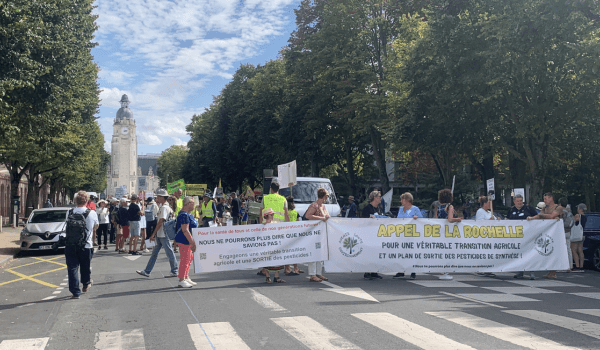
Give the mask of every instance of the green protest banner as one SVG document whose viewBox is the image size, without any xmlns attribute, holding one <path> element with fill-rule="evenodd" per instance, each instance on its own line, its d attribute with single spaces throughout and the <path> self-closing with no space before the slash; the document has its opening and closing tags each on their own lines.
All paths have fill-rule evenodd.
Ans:
<svg viewBox="0 0 600 350">
<path fill-rule="evenodd" d="M 186 190 L 186 186 L 183 178 L 176 181 L 168 184 L 167 185 L 167 192 L 170 194 L 174 192 L 178 189 Z"/>
<path fill-rule="evenodd" d="M 206 194 L 207 184 L 186 184 L 185 187 L 186 195 L 194 195 L 203 196 L 205 192 Z"/>
</svg>

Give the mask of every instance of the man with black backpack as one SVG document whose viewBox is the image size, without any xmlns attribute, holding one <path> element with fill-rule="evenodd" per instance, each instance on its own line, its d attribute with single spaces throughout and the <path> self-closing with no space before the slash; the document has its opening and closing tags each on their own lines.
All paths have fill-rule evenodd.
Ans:
<svg viewBox="0 0 600 350">
<path fill-rule="evenodd" d="M 79 299 L 81 294 L 87 292 L 92 285 L 91 272 L 90 267 L 93 254 L 93 236 L 99 225 L 98 217 L 95 211 L 86 208 L 89 197 L 86 191 L 79 191 L 75 199 L 76 208 L 71 209 L 68 213 L 66 226 L 65 249 L 65 254 L 68 272 L 69 291 L 73 294 L 72 299 Z M 80 279 L 78 275 L 78 269 L 80 269 L 81 281 L 84 288 L 80 289 Z"/>
</svg>

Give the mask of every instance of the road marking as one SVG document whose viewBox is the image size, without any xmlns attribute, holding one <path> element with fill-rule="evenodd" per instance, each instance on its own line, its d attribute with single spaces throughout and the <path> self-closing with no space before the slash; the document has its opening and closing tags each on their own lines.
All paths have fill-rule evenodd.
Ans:
<svg viewBox="0 0 600 350">
<path fill-rule="evenodd" d="M 46 338 L 19 339 L 17 340 L 5 340 L 0 343 L 0 350 L 13 350 L 32 349 L 30 350 L 40 349 L 40 350 L 45 348 L 50 338 L 46 337 Z"/>
<path fill-rule="evenodd" d="M 63 290 L 65 288 L 63 287 L 59 287 L 55 289 L 59 290 Z"/>
<path fill-rule="evenodd" d="M 439 293 L 459 298 L 464 299 L 469 301 L 486 305 L 504 309 L 507 307 L 497 305 L 474 299 L 467 297 L 463 295 L 460 295 L 442 291 Z"/>
<path fill-rule="evenodd" d="M 125 258 L 131 261 L 133 261 L 141 257 L 140 255 L 136 255 L 134 256 L 122 256 Z"/>
<path fill-rule="evenodd" d="M 360 288 L 344 288 L 336 285 L 327 281 L 319 282 L 326 285 L 333 288 L 332 289 L 320 288 L 325 291 L 333 292 L 354 297 L 379 303 L 379 301 L 366 292 Z"/>
<path fill-rule="evenodd" d="M 390 313 L 360 313 L 351 315 L 408 342 L 421 348 L 427 350 L 440 350 L 442 343 L 444 348 L 460 350 L 475 350 L 472 347 L 462 344 L 435 332 L 427 328 L 411 322 L 391 314 Z"/>
<path fill-rule="evenodd" d="M 471 329 L 516 345 L 531 349 L 546 350 L 571 349 L 577 349 L 569 347 L 544 338 L 515 327 L 508 326 L 500 323 L 475 316 L 462 312 L 424 312 L 427 314 L 444 319 Z"/>
<path fill-rule="evenodd" d="M 66 264 L 54 261 L 52 260 L 54 260 L 62 257 L 57 257 L 49 259 L 45 259 L 36 257 L 32 257 L 35 259 L 40 261 L 38 262 L 46 262 L 59 265 L 66 268 L 67 266 Z"/>
<path fill-rule="evenodd" d="M 48 300 L 50 300 L 56 298 L 56 296 L 50 296 L 42 299 L 43 301 Z"/>
<path fill-rule="evenodd" d="M 331 331 L 318 322 L 307 316 L 299 316 L 295 317 L 272 318 L 271 320 L 291 335 L 310 349 L 330 350 L 343 349 L 348 350 L 360 348 Z"/>
<path fill-rule="evenodd" d="M 584 285 L 571 283 L 562 281 L 542 280 L 509 280 L 505 281 L 525 286 L 532 287 L 588 287 L 590 286 Z"/>
<path fill-rule="evenodd" d="M 286 309 L 275 302 L 269 298 L 265 296 L 251 288 L 248 288 L 251 290 L 252 294 L 252 298 L 260 305 L 264 308 L 269 309 L 271 309 L 271 311 L 284 312 L 288 310 Z"/>
<path fill-rule="evenodd" d="M 568 311 L 571 311 L 585 314 L 589 315 L 596 316 L 600 317 L 600 309 L 571 309 Z"/>
<path fill-rule="evenodd" d="M 502 293 L 511 294 L 541 294 L 562 293 L 556 291 L 545 289 L 533 287 L 482 287 L 485 289 L 491 290 Z"/>
<path fill-rule="evenodd" d="M 13 280 L 5 282 L 0 283 L 0 286 L 25 279 L 30 280 L 43 285 L 55 288 L 56 286 L 52 284 L 33 278 L 34 277 L 53 272 L 65 269 L 67 267 L 63 267 L 52 270 L 43 272 L 28 276 L 12 270 L 16 268 L 12 268 L 8 269 L 5 270 L 16 275 L 20 277 L 20 278 Z M 24 266 L 26 265 L 22 265 L 20 266 Z"/>
<path fill-rule="evenodd" d="M 595 299 L 600 299 L 600 293 L 596 292 L 583 292 L 581 293 L 570 293 L 570 294 L 582 297 L 590 298 Z"/>
<path fill-rule="evenodd" d="M 422 280 L 409 280 L 408 282 L 425 287 L 434 288 L 478 288 L 478 286 L 468 284 L 452 280 L 448 281 L 449 280 L 440 280 L 436 281 L 426 280 L 428 281 Z"/>
<path fill-rule="evenodd" d="M 60 283 L 60 286 L 66 286 L 69 284 L 67 283 Z"/>
<path fill-rule="evenodd" d="M 95 350 L 145 350 L 145 346 L 143 334 L 143 329 L 134 329 L 132 330 L 122 330 L 110 332 L 101 332 L 96 334 Z"/>
<path fill-rule="evenodd" d="M 585 321 L 563 316 L 548 313 L 535 310 L 506 310 L 503 312 L 531 319 L 564 328 L 595 338 L 600 339 L 600 325 L 595 323 Z"/>
<path fill-rule="evenodd" d="M 462 293 L 458 295 L 460 295 L 474 300 L 478 300 L 484 302 L 529 302 L 538 301 L 540 300 L 525 297 L 520 295 L 500 293 Z"/>
<path fill-rule="evenodd" d="M 61 293 L 60 289 L 59 291 L 55 291 L 51 294 L 60 294 Z"/>
<path fill-rule="evenodd" d="M 196 349 L 200 350 L 229 349 L 241 350 L 250 349 L 242 339 L 238 335 L 229 322 L 215 322 L 211 323 L 193 324 L 188 324 L 188 329 Z"/>
</svg>

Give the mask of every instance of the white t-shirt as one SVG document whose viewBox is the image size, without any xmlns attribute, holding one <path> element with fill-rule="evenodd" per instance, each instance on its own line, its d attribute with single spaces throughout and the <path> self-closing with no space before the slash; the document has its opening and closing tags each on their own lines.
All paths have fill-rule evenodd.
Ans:
<svg viewBox="0 0 600 350">
<path fill-rule="evenodd" d="M 86 220 L 87 240 L 85 248 L 93 248 L 93 230 L 94 226 L 99 224 L 98 216 L 96 212 L 91 209 Z M 87 209 L 84 205 L 83 207 L 77 207 L 73 209 L 73 214 L 84 214 Z"/>
<path fill-rule="evenodd" d="M 164 203 L 166 204 L 160 206 L 157 219 L 159 221 L 164 218 L 165 222 L 168 221 L 171 216 L 173 212 L 173 211 L 167 203 Z M 157 232 L 156 236 L 162 238 L 166 237 L 163 228 L 164 224 L 157 230 Z"/>
<path fill-rule="evenodd" d="M 487 211 L 482 208 L 479 208 L 476 214 L 476 220 L 488 220 L 492 219 L 492 215 L 491 211 Z"/>
<path fill-rule="evenodd" d="M 96 212 L 98 216 L 99 224 L 108 224 L 109 222 L 109 215 L 108 208 L 104 208 L 98 207 L 96 210 Z"/>
</svg>

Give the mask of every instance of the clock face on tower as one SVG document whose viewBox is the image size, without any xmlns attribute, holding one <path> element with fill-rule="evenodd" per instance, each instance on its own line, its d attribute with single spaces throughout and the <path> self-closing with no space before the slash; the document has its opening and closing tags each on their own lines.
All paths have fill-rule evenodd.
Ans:
<svg viewBox="0 0 600 350">
<path fill-rule="evenodd" d="M 123 127 L 121 130 L 121 134 L 126 135 L 128 134 L 129 130 L 127 127 Z"/>
</svg>

